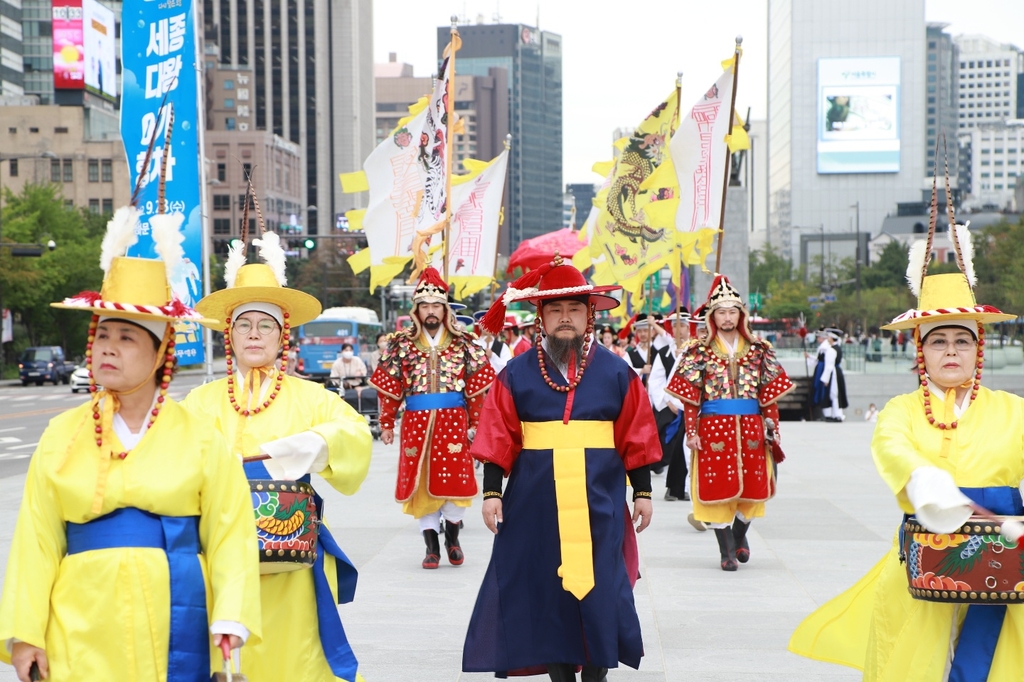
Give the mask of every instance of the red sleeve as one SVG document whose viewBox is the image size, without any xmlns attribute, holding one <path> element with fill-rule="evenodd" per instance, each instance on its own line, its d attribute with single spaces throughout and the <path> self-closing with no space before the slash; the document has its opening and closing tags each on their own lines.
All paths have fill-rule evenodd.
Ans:
<svg viewBox="0 0 1024 682">
<path fill-rule="evenodd" d="M 657 462 L 663 457 L 658 433 L 650 400 L 640 377 L 631 372 L 631 376 L 622 409 L 614 424 L 615 446 L 627 471 Z"/>
<path fill-rule="evenodd" d="M 402 401 L 396 400 L 392 397 L 382 392 L 378 391 L 378 396 L 380 407 L 380 411 L 379 420 L 381 428 L 387 430 L 393 430 L 395 427 L 395 418 Z"/>
<path fill-rule="evenodd" d="M 766 419 L 770 419 L 774 422 L 776 431 L 778 431 L 780 423 L 780 415 L 778 406 L 776 402 L 773 402 L 762 407 L 761 410 L 762 416 Z"/>
<path fill-rule="evenodd" d="M 701 396 L 700 391 L 694 384 L 684 378 L 681 372 L 677 371 L 672 376 L 665 390 L 666 393 L 681 400 L 686 405 L 695 405 L 699 404 Z"/>
<path fill-rule="evenodd" d="M 762 408 L 762 412 L 767 414 L 764 408 L 770 406 L 774 407 L 777 400 L 794 389 L 794 385 L 787 375 L 783 372 L 766 385 L 762 386 L 759 392 L 759 402 Z M 778 411 L 776 406 L 776 416 Z"/>
<path fill-rule="evenodd" d="M 687 436 L 697 435 L 697 424 L 699 413 L 699 409 L 696 405 L 687 402 L 683 404 L 686 433 Z"/>
<path fill-rule="evenodd" d="M 483 462 L 490 462 L 502 467 L 507 477 L 522 447 L 522 429 L 511 391 L 505 383 L 506 374 L 503 370 L 484 399 L 476 435 L 470 450 L 471 456 Z M 471 403 L 471 421 L 472 419 L 472 401 Z"/>
</svg>

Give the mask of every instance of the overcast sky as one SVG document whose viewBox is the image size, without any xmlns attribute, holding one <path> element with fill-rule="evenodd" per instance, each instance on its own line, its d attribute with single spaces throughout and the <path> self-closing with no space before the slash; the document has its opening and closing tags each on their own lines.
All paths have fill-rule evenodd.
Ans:
<svg viewBox="0 0 1024 682">
<path fill-rule="evenodd" d="M 387 62 L 389 52 L 396 52 L 399 61 L 413 64 L 417 76 L 430 76 L 436 69 L 436 26 L 448 25 L 452 13 L 468 18 L 470 22 L 494 23 L 497 12 L 501 22 L 537 25 L 563 36 L 563 182 L 596 182 L 600 179 L 590 169 L 594 162 L 610 158 L 613 129 L 634 126 L 673 89 L 677 70 L 683 72 L 682 103 L 690 107 L 721 73 L 720 61 L 731 56 L 736 35 L 743 35 L 744 58 L 740 65 L 737 109 L 743 114 L 750 106 L 752 119 L 764 119 L 766 110 L 766 67 L 767 0 L 735 0 L 705 4 L 694 1 L 636 0 L 625 3 L 609 0 L 541 0 L 374 0 L 374 61 Z M 926 0 L 926 20 L 948 22 L 950 34 L 979 33 L 1024 47 L 1024 0 Z"/>
</svg>

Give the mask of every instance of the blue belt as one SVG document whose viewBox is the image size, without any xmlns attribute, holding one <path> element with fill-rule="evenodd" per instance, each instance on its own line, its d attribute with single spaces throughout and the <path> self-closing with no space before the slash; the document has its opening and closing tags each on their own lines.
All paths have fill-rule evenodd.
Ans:
<svg viewBox="0 0 1024 682">
<path fill-rule="evenodd" d="M 1006 605 L 994 605 L 972 604 L 968 608 L 955 651 L 948 682 L 985 682 L 988 678 L 997 643 L 1006 613 Z M 962 492 L 975 503 L 999 515 L 1006 516 L 1018 516 L 1024 514 L 1024 503 L 1019 489 L 1015 487 L 989 487 L 985 488 L 961 488 Z"/>
<path fill-rule="evenodd" d="M 760 407 L 758 401 L 754 399 L 717 399 L 703 402 L 700 407 L 700 415 L 705 416 L 732 415 L 755 415 L 760 414 Z"/>
<path fill-rule="evenodd" d="M 135 508 L 122 508 L 86 523 L 66 523 L 67 554 L 71 555 L 94 550 L 131 547 L 162 548 L 167 556 L 170 584 L 170 635 L 168 647 L 168 682 L 208 682 L 210 666 L 206 589 L 198 554 L 202 551 L 198 535 L 199 516 L 174 517 L 157 515 Z"/>
<path fill-rule="evenodd" d="M 326 525 L 318 524 L 318 551 L 312 570 L 313 574 L 319 637 L 327 661 L 335 677 L 355 682 L 358 663 L 347 637 L 331 591 L 324 567 L 324 553 L 335 557 L 338 592 L 337 604 L 352 602 L 354 598 L 358 574 L 357 570 L 334 539 Z M 272 478 L 261 461 L 243 463 L 245 474 L 250 480 L 268 480 Z M 323 499 L 314 492 L 314 498 L 319 517 L 323 520 Z M 310 483 L 309 474 L 298 480 Z"/>
<path fill-rule="evenodd" d="M 447 408 L 457 408 L 466 406 L 464 395 L 460 392 L 447 392 L 441 393 L 411 394 L 405 397 L 405 407 L 406 411 L 428 410 Z"/>
</svg>

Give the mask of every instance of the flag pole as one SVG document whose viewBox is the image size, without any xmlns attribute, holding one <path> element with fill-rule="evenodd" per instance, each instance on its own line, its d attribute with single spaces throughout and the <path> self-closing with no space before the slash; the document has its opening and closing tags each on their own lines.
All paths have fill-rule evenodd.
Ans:
<svg viewBox="0 0 1024 682">
<path fill-rule="evenodd" d="M 677 243 L 676 247 L 679 251 L 679 281 L 675 283 L 676 291 L 676 318 L 673 324 L 673 334 L 677 349 L 681 346 L 680 339 L 680 320 L 682 312 L 682 285 L 683 269 L 685 266 L 682 249 Z M 683 71 L 677 72 L 676 87 L 677 102 L 676 115 L 676 124 L 674 128 L 678 129 L 678 125 L 681 118 L 681 90 Z"/>
<path fill-rule="evenodd" d="M 719 230 L 717 241 L 715 273 L 719 273 L 720 269 L 726 207 L 727 192 L 731 173 L 731 155 L 727 151 L 724 173 Z M 737 36 L 735 42 L 733 72 L 733 81 L 729 117 L 729 125 L 728 129 L 730 136 L 735 120 L 735 106 L 737 90 L 738 70 L 741 52 L 742 36 Z"/>
<path fill-rule="evenodd" d="M 457 50 L 456 41 L 459 36 L 457 27 L 458 17 L 453 14 L 451 18 L 450 41 L 449 45 L 450 49 L 446 90 L 446 187 L 445 202 L 446 206 L 443 239 L 443 271 L 445 283 L 449 281 L 449 242 L 451 226 L 452 210 L 451 194 L 452 188 L 452 156 L 453 144 L 451 136 L 454 127 L 455 55 Z"/>
</svg>

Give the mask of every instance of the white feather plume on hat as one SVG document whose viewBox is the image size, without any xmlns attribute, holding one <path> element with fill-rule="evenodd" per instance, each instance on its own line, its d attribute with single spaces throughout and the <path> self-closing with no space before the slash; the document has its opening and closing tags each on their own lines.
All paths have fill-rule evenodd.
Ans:
<svg viewBox="0 0 1024 682">
<path fill-rule="evenodd" d="M 106 232 L 102 241 L 101 250 L 100 266 L 105 273 L 109 272 L 110 267 L 114 258 L 125 256 L 129 248 L 137 242 L 137 234 L 136 227 L 138 223 L 140 212 L 135 206 L 125 206 L 117 209 L 113 217 L 108 221 Z"/>
<path fill-rule="evenodd" d="M 227 288 L 234 288 L 239 269 L 246 264 L 246 245 L 240 240 L 233 242 L 229 249 L 228 258 L 225 264 L 224 275 L 225 281 Z"/>
<path fill-rule="evenodd" d="M 276 233 L 267 231 L 263 234 L 261 238 L 253 239 L 253 244 L 259 248 L 259 255 L 267 264 L 271 268 L 278 283 L 283 287 L 287 286 L 286 269 L 286 257 L 283 249 L 280 243 L 280 237 Z"/>
<path fill-rule="evenodd" d="M 972 288 L 976 285 L 977 279 L 973 263 L 974 251 L 973 243 L 969 229 L 970 220 L 967 223 L 962 225 L 953 223 L 950 227 L 948 234 L 949 239 L 957 253 L 958 257 L 962 262 L 961 266 L 964 274 Z"/>
<path fill-rule="evenodd" d="M 928 240 L 920 240 L 913 243 L 910 248 L 909 253 L 908 264 L 906 272 L 906 279 L 911 290 L 916 299 L 920 295 L 926 261 L 930 254 L 927 253 L 928 247 Z"/>
<path fill-rule="evenodd" d="M 180 212 L 170 214 L 160 214 L 152 216 L 149 222 L 155 250 L 159 257 L 164 262 L 168 281 L 173 281 L 175 273 L 184 259 L 184 250 L 182 246 L 185 237 L 180 228 L 184 220 L 184 215 Z"/>
</svg>

